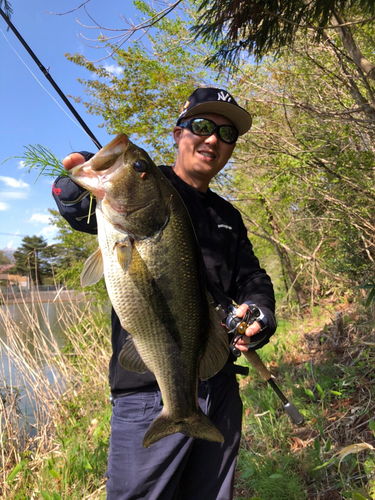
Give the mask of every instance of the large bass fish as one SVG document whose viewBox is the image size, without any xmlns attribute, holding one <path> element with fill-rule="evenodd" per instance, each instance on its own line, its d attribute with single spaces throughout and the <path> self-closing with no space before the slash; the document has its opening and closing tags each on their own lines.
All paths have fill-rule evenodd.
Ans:
<svg viewBox="0 0 375 500">
<path fill-rule="evenodd" d="M 81 278 L 82 287 L 94 283 L 104 275 L 110 299 L 123 327 L 130 335 L 119 356 L 119 363 L 128 370 L 143 373 L 148 369 L 153 372 L 160 387 L 164 406 L 162 412 L 152 422 L 143 439 L 143 446 L 147 447 L 165 436 L 178 432 L 197 438 L 219 442 L 223 442 L 223 436 L 199 407 L 197 396 L 198 377 L 202 380 L 212 377 L 226 363 L 229 349 L 227 333 L 210 302 L 205 287 L 202 259 L 190 217 L 178 193 L 149 157 L 145 151 L 130 142 L 126 134 L 120 134 L 87 162 L 70 170 L 68 175 L 77 183 L 92 192 L 97 202 L 96 210 L 99 248 L 85 264 Z"/>
</svg>

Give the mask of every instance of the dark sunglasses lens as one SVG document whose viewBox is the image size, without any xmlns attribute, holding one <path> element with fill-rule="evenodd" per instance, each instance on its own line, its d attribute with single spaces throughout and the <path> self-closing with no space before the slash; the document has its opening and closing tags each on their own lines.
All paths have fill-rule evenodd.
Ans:
<svg viewBox="0 0 375 500">
<path fill-rule="evenodd" d="M 215 128 L 215 123 L 211 121 L 210 120 L 197 118 L 197 119 L 192 120 L 191 124 L 191 128 L 194 134 L 200 135 L 203 136 L 208 136 L 212 134 Z"/>
<path fill-rule="evenodd" d="M 220 131 L 219 133 L 220 137 L 223 141 L 228 143 L 232 143 L 236 142 L 238 134 L 236 129 L 234 127 L 230 126 L 225 126 L 225 125 L 220 127 Z"/>
</svg>

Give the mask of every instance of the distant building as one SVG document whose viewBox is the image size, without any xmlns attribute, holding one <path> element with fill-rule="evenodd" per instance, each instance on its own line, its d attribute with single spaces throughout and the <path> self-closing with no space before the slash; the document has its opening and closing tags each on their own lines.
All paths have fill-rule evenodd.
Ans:
<svg viewBox="0 0 375 500">
<path fill-rule="evenodd" d="M 25 276 L 14 275 L 8 274 L 0 274 L 0 281 L 5 282 L 3 286 L 18 286 L 23 288 L 28 289 L 30 288 L 29 283 L 29 278 Z"/>
</svg>

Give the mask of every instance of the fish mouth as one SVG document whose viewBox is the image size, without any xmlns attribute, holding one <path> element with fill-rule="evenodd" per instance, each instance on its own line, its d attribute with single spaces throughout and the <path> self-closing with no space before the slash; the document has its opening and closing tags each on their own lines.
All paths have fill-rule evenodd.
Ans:
<svg viewBox="0 0 375 500">
<path fill-rule="evenodd" d="M 125 134 L 119 134 L 113 141 L 101 150 L 101 152 L 96 155 L 91 159 L 89 161 L 91 165 L 91 169 L 96 172 L 105 171 L 112 167 L 121 154 L 126 152 L 129 146 L 129 137 Z"/>
<path fill-rule="evenodd" d="M 129 139 L 127 135 L 122 133 L 120 134 L 94 156 L 84 163 L 73 168 L 68 174 L 72 177 L 79 177 L 80 173 L 90 177 L 90 172 L 95 173 L 95 175 L 100 175 L 100 172 L 107 172 L 116 162 L 119 157 L 126 152 L 129 146 Z"/>
</svg>

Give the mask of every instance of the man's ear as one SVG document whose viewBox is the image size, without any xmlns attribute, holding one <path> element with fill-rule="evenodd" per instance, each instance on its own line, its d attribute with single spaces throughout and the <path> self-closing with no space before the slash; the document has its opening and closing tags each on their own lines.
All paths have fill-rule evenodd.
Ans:
<svg viewBox="0 0 375 500">
<path fill-rule="evenodd" d="M 180 140 L 183 130 L 181 127 L 176 126 L 173 130 L 173 137 L 176 144 L 179 145 Z"/>
</svg>

